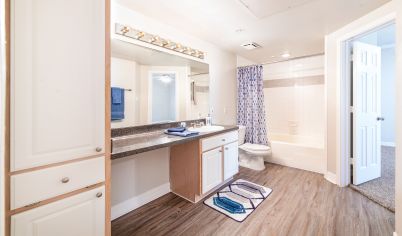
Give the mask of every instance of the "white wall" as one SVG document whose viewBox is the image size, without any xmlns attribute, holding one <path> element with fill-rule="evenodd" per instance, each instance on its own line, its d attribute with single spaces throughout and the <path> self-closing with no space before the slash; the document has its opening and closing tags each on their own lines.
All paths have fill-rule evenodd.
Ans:
<svg viewBox="0 0 402 236">
<path fill-rule="evenodd" d="M 210 84 L 210 103 L 213 110 L 212 116 L 213 123 L 222 124 L 236 124 L 236 67 L 237 59 L 235 55 L 219 48 L 210 43 L 179 31 L 173 27 L 160 22 L 112 2 L 111 23 L 113 33 L 114 31 L 114 24 L 117 22 L 151 33 L 206 52 L 206 57 L 204 61 L 209 64 Z M 125 158 L 118 161 L 112 161 L 112 175 L 117 172 L 120 177 L 112 177 L 112 186 L 123 186 L 121 187 L 112 187 L 112 215 L 116 217 L 122 214 L 135 208 L 135 203 L 138 199 L 142 205 L 143 200 L 152 200 L 166 189 L 166 179 L 162 178 L 152 184 L 144 186 L 140 188 L 137 182 L 130 182 L 132 174 L 135 170 L 134 166 L 140 166 L 148 170 L 141 178 L 150 178 L 158 172 L 165 173 L 169 173 L 169 167 L 168 163 L 169 155 L 168 149 L 164 149 L 164 151 L 143 153 L 149 157 L 137 162 L 136 158 L 142 155 L 137 155 L 130 159 Z M 124 188 L 132 188 L 139 191 L 126 192 Z M 155 158 L 159 160 L 158 164 L 150 159 Z M 127 204 L 125 199 L 135 199 Z M 130 164 L 135 160 L 136 164 Z"/>
<path fill-rule="evenodd" d="M 112 161 L 111 179 L 112 179 L 111 191 L 112 219 L 114 219 L 148 202 L 169 192 L 170 192 L 169 175 L 169 149 L 166 148 L 156 150 L 115 160 Z"/>
<path fill-rule="evenodd" d="M 383 145 L 395 145 L 395 70 L 396 72 L 395 63 L 395 47 L 388 47 L 382 49 L 382 80 L 381 95 L 382 99 L 381 104 L 381 110 L 382 115 L 385 119 L 382 123 L 381 131 L 382 135 L 382 141 Z"/>
</svg>

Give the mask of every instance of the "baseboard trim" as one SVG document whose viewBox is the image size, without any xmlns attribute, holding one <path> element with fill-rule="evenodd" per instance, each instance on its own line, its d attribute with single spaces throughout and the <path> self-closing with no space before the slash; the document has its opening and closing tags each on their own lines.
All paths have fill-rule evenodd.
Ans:
<svg viewBox="0 0 402 236">
<path fill-rule="evenodd" d="M 336 185 L 337 185 L 337 178 L 336 174 L 335 174 L 331 172 L 326 172 L 328 173 L 324 174 L 324 178 L 328 181 Z"/>
<path fill-rule="evenodd" d="M 382 145 L 383 146 L 395 147 L 395 142 L 383 142 L 381 143 Z"/>
<path fill-rule="evenodd" d="M 141 206 L 154 200 L 170 192 L 170 183 L 166 183 L 150 190 L 142 194 L 129 199 L 114 206 L 112 206 L 111 213 L 111 219 L 113 220 L 131 211 L 136 209 Z"/>
</svg>

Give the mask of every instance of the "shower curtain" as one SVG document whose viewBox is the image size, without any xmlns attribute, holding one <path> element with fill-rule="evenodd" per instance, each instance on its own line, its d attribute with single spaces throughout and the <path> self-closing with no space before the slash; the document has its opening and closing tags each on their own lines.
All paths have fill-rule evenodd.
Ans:
<svg viewBox="0 0 402 236">
<path fill-rule="evenodd" d="M 238 109 L 237 114 L 238 124 L 246 127 L 245 142 L 259 144 L 268 145 L 264 103 L 263 82 L 263 65 L 251 65 L 253 66 L 237 67 L 238 93 Z"/>
</svg>

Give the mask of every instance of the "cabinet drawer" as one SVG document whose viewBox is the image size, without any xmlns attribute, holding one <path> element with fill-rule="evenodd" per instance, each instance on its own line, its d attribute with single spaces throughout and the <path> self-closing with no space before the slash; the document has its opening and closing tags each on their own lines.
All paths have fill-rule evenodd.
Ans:
<svg viewBox="0 0 402 236">
<path fill-rule="evenodd" d="M 235 141 L 238 140 L 238 131 L 233 131 L 231 132 L 230 132 L 218 135 L 208 138 L 202 139 L 202 151 L 204 152 L 212 149 Z"/>
<path fill-rule="evenodd" d="M 95 236 L 105 236 L 105 190 L 103 185 L 101 187 L 91 190 L 36 208 L 11 216 L 11 235 L 14 236 Z"/>
<path fill-rule="evenodd" d="M 15 209 L 34 203 L 41 201 L 63 194 L 82 188 L 101 182 L 105 181 L 105 170 L 104 157 L 100 157 L 87 160 L 44 169 L 11 176 L 11 210 Z"/>
</svg>

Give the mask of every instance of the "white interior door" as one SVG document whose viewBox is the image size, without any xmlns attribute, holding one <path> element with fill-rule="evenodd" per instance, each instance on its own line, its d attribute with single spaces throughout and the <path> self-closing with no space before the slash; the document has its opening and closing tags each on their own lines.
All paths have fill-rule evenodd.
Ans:
<svg viewBox="0 0 402 236">
<path fill-rule="evenodd" d="M 376 46 L 371 45 L 358 42 L 353 43 L 353 184 L 357 185 L 374 179 L 381 176 L 381 98 L 381 48 Z"/>
</svg>

